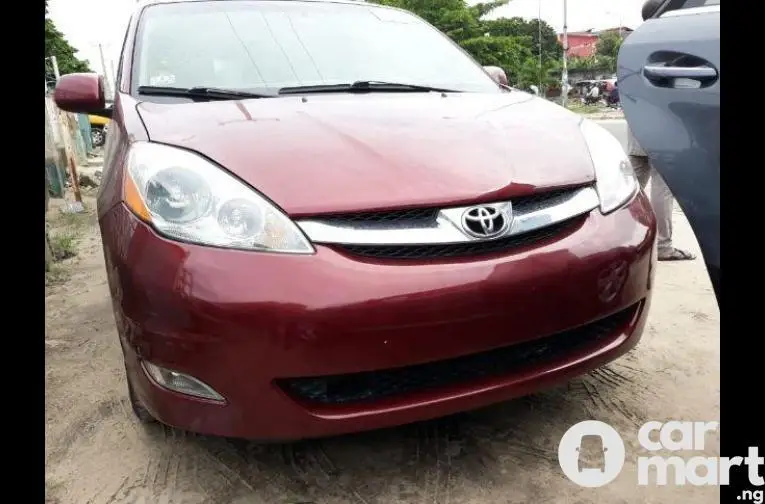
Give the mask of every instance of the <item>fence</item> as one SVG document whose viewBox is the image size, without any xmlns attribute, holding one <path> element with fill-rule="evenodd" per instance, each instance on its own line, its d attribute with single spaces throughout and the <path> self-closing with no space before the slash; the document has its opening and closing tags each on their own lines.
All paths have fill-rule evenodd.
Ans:
<svg viewBox="0 0 765 504">
<path fill-rule="evenodd" d="M 87 163 L 88 156 L 93 150 L 90 140 L 89 121 L 86 115 L 68 113 L 60 110 L 55 104 L 51 96 L 46 92 L 45 101 L 46 116 L 45 121 L 45 155 L 46 173 L 50 192 L 53 197 L 63 197 L 67 180 L 76 165 L 83 165 Z M 79 189 L 76 183 L 72 184 L 77 199 L 79 200 Z"/>
</svg>

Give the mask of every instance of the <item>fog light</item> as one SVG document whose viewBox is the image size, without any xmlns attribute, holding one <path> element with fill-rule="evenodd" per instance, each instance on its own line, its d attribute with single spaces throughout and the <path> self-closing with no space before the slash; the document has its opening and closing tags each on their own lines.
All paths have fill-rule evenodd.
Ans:
<svg viewBox="0 0 765 504">
<path fill-rule="evenodd" d="M 187 395 L 216 401 L 223 402 L 224 398 L 209 386 L 201 381 L 191 376 L 175 371 L 159 367 L 146 361 L 142 361 L 145 372 L 157 383 L 163 387 L 176 392 Z"/>
</svg>

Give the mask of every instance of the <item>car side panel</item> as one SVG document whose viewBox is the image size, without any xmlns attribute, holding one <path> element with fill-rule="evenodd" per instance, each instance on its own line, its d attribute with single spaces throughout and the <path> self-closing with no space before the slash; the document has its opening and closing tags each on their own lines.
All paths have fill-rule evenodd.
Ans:
<svg viewBox="0 0 765 504">
<path fill-rule="evenodd" d="M 719 9 L 690 9 L 663 14 L 660 18 L 648 20 L 627 38 L 621 48 L 618 60 L 618 78 L 621 101 L 628 121 L 636 138 L 649 155 L 655 167 L 664 178 L 688 218 L 701 247 L 719 303 L 720 241 L 720 77 L 720 22 Z M 718 71 L 718 79 L 708 87 L 694 88 L 659 87 L 644 76 L 643 69 L 648 62 L 660 60 L 663 51 L 690 55 L 704 60 Z"/>
</svg>

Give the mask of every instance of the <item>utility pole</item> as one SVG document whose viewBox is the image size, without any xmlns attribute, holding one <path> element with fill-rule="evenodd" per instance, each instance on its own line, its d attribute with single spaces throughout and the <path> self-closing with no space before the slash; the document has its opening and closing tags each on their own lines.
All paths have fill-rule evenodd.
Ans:
<svg viewBox="0 0 765 504">
<path fill-rule="evenodd" d="M 56 81 L 57 83 L 60 79 L 60 73 L 59 68 L 57 63 L 57 59 L 55 55 L 51 56 L 50 57 Z"/>
<path fill-rule="evenodd" d="M 562 104 L 565 109 L 567 101 L 568 83 L 567 58 L 568 45 L 567 24 L 567 0 L 563 0 L 563 49 L 562 72 Z"/>
<path fill-rule="evenodd" d="M 99 43 L 98 45 L 100 56 L 101 63 L 102 67 L 102 73 L 104 77 L 105 85 L 105 96 L 111 96 L 111 87 L 109 83 L 108 73 L 106 67 L 105 61 L 102 44 Z"/>
</svg>

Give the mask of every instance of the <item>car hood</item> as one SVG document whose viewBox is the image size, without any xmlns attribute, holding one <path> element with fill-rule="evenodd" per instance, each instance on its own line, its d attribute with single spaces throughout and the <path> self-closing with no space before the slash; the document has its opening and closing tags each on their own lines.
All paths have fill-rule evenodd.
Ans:
<svg viewBox="0 0 765 504">
<path fill-rule="evenodd" d="M 256 188 L 292 216 L 424 206 L 442 206 L 494 201 L 553 188 L 593 182 L 594 176 L 590 155 L 579 129 L 579 117 L 556 105 L 522 92 L 495 94 L 345 94 L 290 96 L 276 98 L 192 103 L 139 103 L 138 109 L 151 141 L 174 145 L 198 152 L 220 164 Z"/>
</svg>

